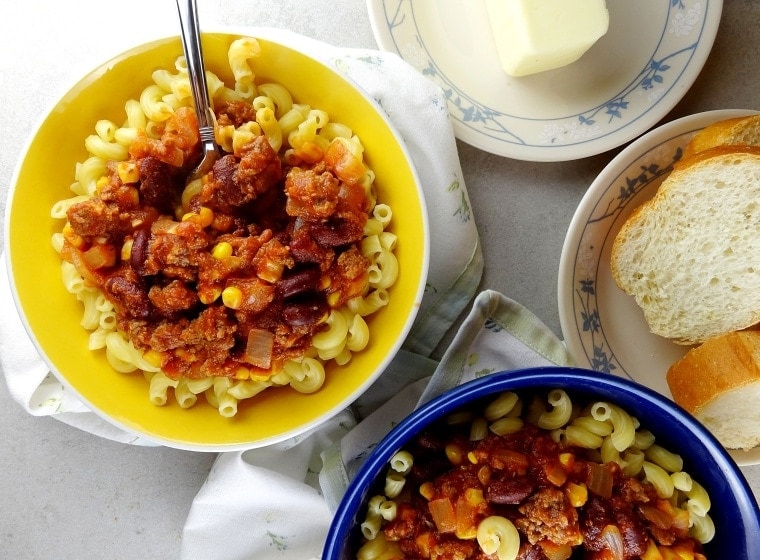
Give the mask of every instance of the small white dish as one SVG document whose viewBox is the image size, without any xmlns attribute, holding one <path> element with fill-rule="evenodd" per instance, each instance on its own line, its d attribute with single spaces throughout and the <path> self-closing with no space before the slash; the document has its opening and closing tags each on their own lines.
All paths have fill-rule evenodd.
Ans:
<svg viewBox="0 0 760 560">
<path fill-rule="evenodd" d="M 620 146 L 651 128 L 679 101 L 696 79 L 713 45 L 722 12 L 722 0 L 606 0 L 610 16 L 610 29 L 581 59 L 565 67 L 515 79 L 502 71 L 483 0 L 367 0 L 372 28 L 380 48 L 399 55 L 442 88 L 446 95 L 456 137 L 478 148 L 502 156 L 531 161 L 566 161 L 594 155 Z"/>
<path fill-rule="evenodd" d="M 584 195 L 570 223 L 561 254 L 558 278 L 558 297 L 561 328 L 568 349 L 576 365 L 629 378 L 673 399 L 664 377 L 668 368 L 685 354 L 690 347 L 675 344 L 650 332 L 641 310 L 632 298 L 617 287 L 610 270 L 610 251 L 615 237 L 626 220 L 635 209 L 653 196 L 692 136 L 707 125 L 720 120 L 755 113 L 747 110 L 720 110 L 696 114 L 673 121 L 651 131 L 629 145 L 605 167 Z M 760 464 L 760 447 L 747 451 L 728 450 L 740 465 Z"/>
</svg>

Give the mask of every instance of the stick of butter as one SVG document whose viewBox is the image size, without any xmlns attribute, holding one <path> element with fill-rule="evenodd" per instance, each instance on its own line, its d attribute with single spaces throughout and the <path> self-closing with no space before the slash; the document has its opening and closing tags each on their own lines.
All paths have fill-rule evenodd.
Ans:
<svg viewBox="0 0 760 560">
<path fill-rule="evenodd" d="M 608 31 L 609 15 L 604 0 L 486 0 L 487 9 L 502 66 L 507 74 L 516 77 L 523 76 L 561 67 L 576 61 L 600 38 Z"/>
</svg>

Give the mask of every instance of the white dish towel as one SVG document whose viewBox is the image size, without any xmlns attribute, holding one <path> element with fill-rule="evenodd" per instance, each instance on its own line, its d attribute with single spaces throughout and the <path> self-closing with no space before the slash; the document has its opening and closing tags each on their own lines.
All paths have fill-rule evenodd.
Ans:
<svg viewBox="0 0 760 560">
<path fill-rule="evenodd" d="M 569 359 L 563 343 L 526 308 L 497 292 L 488 290 L 478 294 L 471 310 L 439 364 L 411 353 L 402 353 L 394 361 L 388 374 L 357 403 L 356 411 L 373 411 L 355 424 L 360 415 L 346 412 L 321 427 L 308 437 L 269 448 L 219 455 L 204 485 L 195 498 L 184 527 L 181 560 L 244 559 L 301 560 L 319 558 L 332 515 L 349 481 L 373 447 L 402 419 L 420 404 L 456 385 L 497 371 L 555 365 L 569 365 Z"/>
<path fill-rule="evenodd" d="M 420 176 L 430 219 L 431 258 L 428 284 L 419 314 L 401 352 L 378 381 L 357 403 L 310 433 L 267 448 L 220 454 L 194 501 L 183 531 L 182 559 L 307 559 L 319 556 L 333 510 L 362 457 L 397 421 L 426 399 L 465 380 L 499 370 L 568 362 L 563 344 L 527 310 L 496 292 L 486 291 L 477 296 L 474 307 L 440 364 L 428 358 L 445 334 L 476 294 L 483 267 L 477 229 L 461 171 L 444 92 L 395 55 L 372 50 L 340 49 L 297 35 L 278 31 L 276 37 L 315 55 L 353 79 L 379 102 L 404 138 Z M 95 435 L 126 443 L 152 445 L 110 424 L 86 408 L 49 370 L 36 351 L 16 313 L 3 313 L 0 319 L 0 364 L 13 399 L 31 414 L 51 416 Z M 0 301 L 4 310 L 14 309 L 6 267 L 0 269 Z"/>
</svg>

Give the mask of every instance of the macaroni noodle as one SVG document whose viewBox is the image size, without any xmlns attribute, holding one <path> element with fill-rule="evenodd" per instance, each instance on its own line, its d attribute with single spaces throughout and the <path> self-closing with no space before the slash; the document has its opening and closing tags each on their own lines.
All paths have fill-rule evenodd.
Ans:
<svg viewBox="0 0 760 560">
<path fill-rule="evenodd" d="M 362 529 L 363 542 L 356 552 L 356 558 L 420 558 L 445 557 L 512 559 L 521 558 L 619 557 L 630 558 L 687 558 L 705 560 L 700 546 L 713 538 L 716 529 L 709 514 L 710 500 L 706 491 L 685 472 L 679 456 L 653 443 L 654 436 L 617 405 L 601 401 L 582 407 L 563 390 L 555 389 L 544 400 L 534 394 L 523 415 L 523 396 L 507 390 L 481 408 L 470 407 L 455 412 L 423 432 L 390 458 L 383 494 L 371 496 Z M 621 448 L 622 432 L 629 445 Z"/>
<path fill-rule="evenodd" d="M 60 257 L 63 286 L 83 303 L 82 327 L 89 331 L 88 349 L 104 352 L 109 363 L 118 372 L 142 371 L 149 383 L 148 400 L 161 407 L 173 395 L 180 408 L 194 407 L 201 395 L 224 416 L 235 416 L 239 402 L 272 387 L 287 385 L 303 394 L 317 391 L 325 382 L 325 363 L 332 360 L 342 366 L 371 343 L 371 332 L 365 318 L 389 303 L 388 289 L 397 281 L 396 235 L 388 230 L 392 217 L 391 207 L 375 201 L 374 174 L 365 161 L 363 143 L 350 127 L 332 120 L 326 111 L 296 101 L 284 85 L 256 80 L 255 59 L 263 54 L 257 40 L 242 37 L 229 45 L 228 60 L 235 84 L 226 84 L 209 70 L 206 79 L 217 122 L 214 139 L 241 168 L 260 147 L 259 138 L 271 145 L 278 169 L 301 168 L 331 175 L 336 185 L 332 201 L 355 188 L 366 195 L 350 241 L 331 242 L 329 236 L 344 235 L 338 225 L 323 219 L 335 231 L 308 233 L 325 242 L 319 260 L 303 261 L 324 268 L 309 290 L 322 290 L 329 309 L 324 319 L 308 319 L 311 331 L 298 326 L 288 335 L 265 330 L 252 323 L 260 302 L 273 301 L 282 305 L 279 283 L 295 265 L 292 246 L 285 246 L 271 223 L 245 225 L 257 234 L 247 238 L 231 229 L 237 218 L 226 206 L 227 196 L 215 199 L 209 185 L 216 177 L 213 172 L 188 184 L 168 203 L 150 184 L 168 165 L 174 175 L 187 168 L 197 139 L 186 61 L 178 56 L 172 69 L 156 69 L 138 97 L 125 101 L 123 122 L 100 119 L 84 142 L 89 156 L 76 165 L 70 197 L 55 202 L 50 217 L 67 222 L 51 240 Z M 229 315 L 235 312 L 235 340 L 221 351 L 213 367 L 190 362 L 193 351 L 166 341 L 181 339 L 195 309 L 217 310 Z M 303 223 L 305 210 L 295 199 L 300 184 L 284 176 L 282 181 L 294 223 Z M 290 337 L 276 356 L 250 354 L 275 336 Z M 147 265 L 156 240 L 171 240 L 163 254 L 156 248 L 156 258 L 170 261 Z M 345 245 L 355 249 L 365 269 L 357 268 L 357 259 L 340 265 Z M 292 321 L 304 321 L 309 308 L 296 297 L 291 308 L 301 314 Z M 200 243 L 215 236 L 214 242 L 195 252 L 175 243 Z M 251 261 L 255 266 L 254 278 L 242 278 L 241 268 Z M 164 305 L 172 309 L 157 313 L 156 327 L 148 310 Z M 194 260 L 190 266 L 179 261 L 181 253 Z M 358 210 L 348 206 L 340 209 L 347 217 Z M 144 293 L 130 297 L 138 287 L 144 285 Z M 284 315 L 286 310 L 272 308 L 271 314 Z M 128 224 L 119 222 L 121 214 L 130 216 Z M 148 320 L 147 335 L 138 323 Z M 172 337 L 161 333 L 176 328 Z M 303 290 L 294 279 L 292 289 Z M 154 266 L 149 273 L 139 267 Z M 97 215 L 108 221 L 98 224 Z M 129 280 L 136 273 L 140 281 Z"/>
</svg>

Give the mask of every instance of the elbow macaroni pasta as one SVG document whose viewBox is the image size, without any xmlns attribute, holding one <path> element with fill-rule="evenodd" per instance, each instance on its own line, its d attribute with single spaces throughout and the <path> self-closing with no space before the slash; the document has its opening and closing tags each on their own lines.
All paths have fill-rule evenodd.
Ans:
<svg viewBox="0 0 760 560">
<path fill-rule="evenodd" d="M 538 426 L 545 429 L 552 430 L 562 427 L 569 421 L 572 413 L 572 405 L 570 399 L 563 390 L 555 389 L 549 393 L 547 400 L 552 409 L 542 414 L 537 421 Z"/>
<path fill-rule="evenodd" d="M 476 442 L 485 438 L 488 429 L 499 435 L 519 430 L 525 421 L 533 423 L 559 438 L 566 445 L 600 451 L 602 464 L 612 460 L 620 464 L 625 476 L 634 477 L 653 487 L 657 495 L 689 518 L 689 536 L 701 543 L 708 543 L 715 535 L 715 526 L 709 514 L 710 500 L 708 493 L 684 471 L 682 457 L 654 443 L 653 433 L 640 427 L 636 419 L 612 403 L 601 401 L 593 403 L 581 411 L 575 408 L 569 395 L 564 390 L 553 390 L 543 402 L 550 407 L 542 413 L 536 413 L 535 402 L 523 417 L 523 398 L 511 391 L 503 392 L 488 403 L 479 415 L 468 410 L 452 412 L 445 420 L 448 426 L 470 425 L 471 441 Z M 394 520 L 399 507 L 389 507 L 405 489 L 405 480 L 415 462 L 415 456 L 407 450 L 400 450 L 391 457 L 385 477 L 384 493 L 369 498 L 366 518 L 361 525 L 363 542 L 356 552 L 357 560 L 380 558 L 404 559 L 394 540 L 389 540 L 383 529 L 386 523 Z M 518 557 L 523 536 L 511 520 L 500 515 L 486 514 L 476 522 L 476 533 L 461 533 L 458 524 L 455 535 L 459 538 L 474 538 L 483 554 L 501 560 L 513 560 Z M 478 465 L 477 457 L 471 452 L 465 457 L 464 451 L 458 443 L 447 443 L 445 453 L 450 464 L 456 466 L 465 461 Z M 581 507 L 586 503 L 590 491 L 585 484 L 568 483 L 565 494 L 573 507 Z M 641 558 L 675 558 L 676 552 L 667 549 L 669 545 L 657 544 L 650 538 L 649 551 Z M 423 478 L 416 491 L 426 500 L 438 499 L 431 481 Z M 463 495 L 471 505 L 483 499 L 466 486 Z M 478 471 L 478 478 L 488 475 L 489 465 Z M 444 496 L 454 489 L 447 486 L 444 482 Z M 571 550 L 559 551 L 566 559 Z M 621 441 L 629 442 L 627 446 L 620 446 Z M 380 514 L 382 508 L 388 513 Z"/>
<path fill-rule="evenodd" d="M 320 358 L 324 360 L 331 359 L 339 355 L 345 346 L 348 334 L 348 323 L 345 317 L 340 310 L 333 309 L 330 314 L 326 322 L 328 328 L 313 336 L 312 340 L 312 344 L 317 350 Z"/>
<path fill-rule="evenodd" d="M 249 60 L 254 59 L 260 56 L 261 50 L 257 41 L 249 38 L 241 38 L 234 41 L 231 45 L 228 52 L 228 61 L 235 80 L 235 92 L 241 97 L 245 99 L 252 99 L 257 91 L 254 82 L 255 75 Z"/>
<path fill-rule="evenodd" d="M 509 520 L 500 516 L 489 516 L 482 520 L 478 525 L 476 538 L 478 543 L 485 554 L 490 555 L 495 554 L 498 560 L 515 560 L 518 555 L 520 544 L 520 536 L 514 524 Z"/>
<path fill-rule="evenodd" d="M 241 38 L 232 42 L 228 50 L 228 61 L 235 83 L 228 87 L 214 72 L 207 71 L 206 78 L 212 105 L 233 101 L 246 101 L 255 109 L 255 120 L 239 125 L 216 126 L 214 137 L 223 150 L 241 157 L 244 146 L 263 134 L 285 161 L 294 156 L 313 164 L 320 161 L 331 142 L 342 142 L 362 163 L 365 173 L 361 180 L 372 207 L 365 231 L 365 237 L 373 236 L 372 245 L 372 281 L 366 291 L 330 313 L 325 329 L 312 337 L 313 351 L 300 359 L 285 360 L 281 370 L 259 379 L 254 373 L 243 368 L 238 379 L 204 377 L 200 379 L 170 378 L 117 330 L 117 314 L 112 305 L 99 290 L 91 287 L 73 264 L 62 259 L 61 274 L 64 287 L 83 303 L 82 327 L 89 331 L 88 348 L 93 351 L 103 350 L 109 363 L 117 372 L 126 373 L 142 370 L 149 382 L 148 398 L 154 405 L 165 405 L 172 393 L 180 408 L 194 407 L 201 395 L 224 416 L 236 415 L 239 401 L 251 398 L 269 388 L 286 385 L 302 393 L 316 392 L 325 382 L 325 363 L 331 360 L 340 365 L 349 363 L 353 353 L 363 351 L 372 339 L 366 318 L 389 303 L 389 289 L 398 277 L 398 263 L 395 256 L 396 236 L 389 229 L 393 213 L 387 204 L 375 204 L 374 173 L 365 165 L 362 142 L 350 127 L 331 120 L 327 112 L 295 101 L 288 89 L 276 82 L 260 82 L 256 79 L 255 59 L 261 55 L 260 44 L 253 38 Z M 185 58 L 179 55 L 172 69 L 157 69 L 151 73 L 152 83 L 143 88 L 137 99 L 126 100 L 124 107 L 125 118 L 121 123 L 103 119 L 95 122 L 95 132 L 83 140 L 89 156 L 76 165 L 71 196 L 54 203 L 50 216 L 57 220 L 66 219 L 69 207 L 97 195 L 99 184 L 107 174 L 108 162 L 127 160 L 132 141 L 141 136 L 158 141 L 164 133 L 166 122 L 179 108 L 193 106 Z M 188 184 L 182 194 L 182 212 L 191 212 L 190 201 L 202 190 L 201 180 Z M 54 250 L 62 252 L 65 236 L 57 232 L 52 239 Z"/>
</svg>

